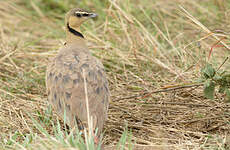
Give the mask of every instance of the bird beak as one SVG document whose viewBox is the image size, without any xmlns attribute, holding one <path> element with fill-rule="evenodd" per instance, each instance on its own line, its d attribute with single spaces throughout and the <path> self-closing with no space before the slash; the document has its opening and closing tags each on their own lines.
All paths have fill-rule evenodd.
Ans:
<svg viewBox="0 0 230 150">
<path fill-rule="evenodd" d="M 98 16 L 96 13 L 91 13 L 89 17 L 92 18 L 94 18 Z"/>
</svg>

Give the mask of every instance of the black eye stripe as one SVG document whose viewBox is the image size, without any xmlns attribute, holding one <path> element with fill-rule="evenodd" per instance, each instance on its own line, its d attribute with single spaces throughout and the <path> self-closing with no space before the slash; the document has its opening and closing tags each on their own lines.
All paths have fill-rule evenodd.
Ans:
<svg viewBox="0 0 230 150">
<path fill-rule="evenodd" d="M 89 16 L 90 15 L 86 13 L 82 15 L 84 16 L 85 17 Z"/>
<path fill-rule="evenodd" d="M 91 15 L 92 14 L 86 13 L 75 12 L 75 16 L 80 17 L 87 17 Z"/>
</svg>

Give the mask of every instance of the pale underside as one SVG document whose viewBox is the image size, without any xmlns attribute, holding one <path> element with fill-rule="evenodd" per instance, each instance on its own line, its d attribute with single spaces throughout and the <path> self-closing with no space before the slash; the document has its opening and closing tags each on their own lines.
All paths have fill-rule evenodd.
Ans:
<svg viewBox="0 0 230 150">
<path fill-rule="evenodd" d="M 93 116 L 94 127 L 97 127 L 99 133 L 102 131 L 103 125 L 107 117 L 107 113 L 109 100 L 110 95 L 108 87 L 108 82 L 104 71 L 103 66 L 97 59 L 90 54 L 87 47 L 80 47 L 79 45 L 74 44 L 70 45 L 67 45 L 62 48 L 57 56 L 53 58 L 47 68 L 46 78 L 46 82 L 48 97 L 49 102 L 60 117 L 63 118 L 65 109 L 66 113 L 66 119 L 67 123 L 73 128 L 77 121 L 78 128 L 82 129 L 84 125 L 87 126 L 87 114 L 85 92 L 84 88 L 83 69 L 85 73 L 85 77 L 87 85 L 89 106 L 90 116 Z"/>
</svg>

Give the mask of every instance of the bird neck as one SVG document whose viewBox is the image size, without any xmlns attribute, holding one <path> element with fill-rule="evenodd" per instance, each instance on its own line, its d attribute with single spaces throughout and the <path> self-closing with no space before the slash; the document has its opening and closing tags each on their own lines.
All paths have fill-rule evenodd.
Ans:
<svg viewBox="0 0 230 150">
<path fill-rule="evenodd" d="M 85 43 L 84 36 L 78 31 L 80 31 L 80 27 L 76 28 L 71 27 L 69 24 L 70 23 L 67 23 L 66 28 L 66 33 L 67 31 L 66 36 L 66 42 L 69 43 L 78 43 L 78 42 L 83 44 Z"/>
</svg>

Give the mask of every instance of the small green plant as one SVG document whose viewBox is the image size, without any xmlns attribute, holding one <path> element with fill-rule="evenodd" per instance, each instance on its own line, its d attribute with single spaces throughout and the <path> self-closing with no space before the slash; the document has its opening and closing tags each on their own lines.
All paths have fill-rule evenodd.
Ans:
<svg viewBox="0 0 230 150">
<path fill-rule="evenodd" d="M 214 99 L 214 96 L 216 87 L 218 87 L 218 92 L 221 93 L 225 94 L 229 102 L 230 100 L 230 89 L 229 91 L 230 83 L 230 73 L 224 71 L 220 73 L 218 71 L 220 67 L 216 70 L 215 69 L 212 65 L 212 64 L 207 63 L 201 70 L 202 81 L 204 82 L 204 93 L 205 97 L 210 99 Z"/>
<path fill-rule="evenodd" d="M 128 146 L 128 150 L 132 150 L 133 148 L 132 135 L 132 131 L 129 131 L 128 129 L 128 125 L 126 125 L 126 127 L 123 133 L 122 134 L 122 135 L 117 145 L 116 149 L 119 150 L 124 150 L 125 148 L 126 143 Z"/>
</svg>

